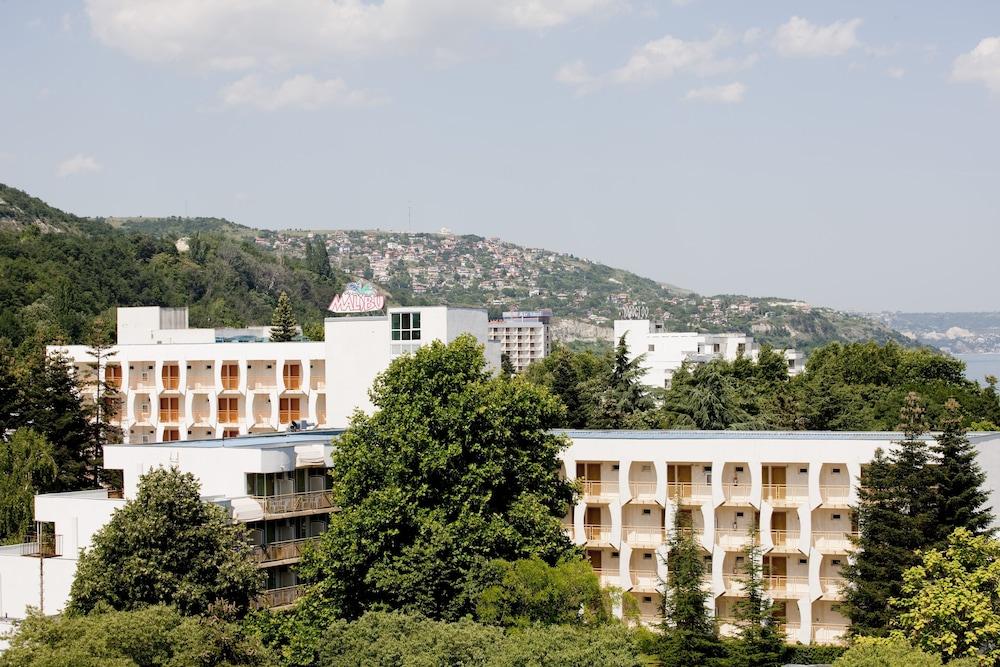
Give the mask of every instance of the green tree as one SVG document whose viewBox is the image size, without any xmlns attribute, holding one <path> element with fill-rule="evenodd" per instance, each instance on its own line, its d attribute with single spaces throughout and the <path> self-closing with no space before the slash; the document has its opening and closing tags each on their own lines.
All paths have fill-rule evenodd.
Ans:
<svg viewBox="0 0 1000 667">
<path fill-rule="evenodd" d="M 152 606 L 140 610 L 120 612 L 109 611 L 87 615 L 66 615 L 46 616 L 36 613 L 29 615 L 11 638 L 9 649 L 0 654 L 0 667 L 159 667 L 264 667 L 273 664 L 271 656 L 258 640 L 247 636 L 237 624 L 219 618 L 184 616 L 172 607 Z"/>
<path fill-rule="evenodd" d="M 574 552 L 560 525 L 573 497 L 572 487 L 560 477 L 559 453 L 567 441 L 549 431 L 562 415 L 557 401 L 546 391 L 518 379 L 494 378 L 486 369 L 482 346 L 466 334 L 447 345 L 436 341 L 396 360 L 376 380 L 369 394 L 376 409 L 370 417 L 358 411 L 334 450 L 334 497 L 339 508 L 315 549 L 307 553 L 300 570 L 313 583 L 300 607 L 317 617 L 355 618 L 368 609 L 383 608 L 416 611 L 435 618 L 456 618 L 473 611 L 474 596 L 469 594 L 469 574 L 495 557 L 510 560 L 538 557 L 551 564 Z"/>
<path fill-rule="evenodd" d="M 41 435 L 30 429 L 20 428 L 7 440 L 0 439 L 0 541 L 19 540 L 27 533 L 33 519 L 33 504 L 35 493 L 51 484 L 58 473 L 51 446 Z"/>
<path fill-rule="evenodd" d="M 977 536 L 961 526 L 951 534 L 944 549 L 932 549 L 921 554 L 921 563 L 905 571 L 901 596 L 893 601 L 893 611 L 898 613 L 896 623 L 913 645 L 929 652 L 937 654 L 947 661 L 961 657 L 972 657 L 984 664 L 1000 664 L 1000 543 L 986 536 Z"/>
<path fill-rule="evenodd" d="M 938 656 L 926 653 L 918 648 L 913 647 L 903 639 L 898 637 L 889 638 L 867 637 L 862 636 L 855 639 L 851 647 L 833 663 L 834 667 L 941 667 L 942 661 Z M 954 662 L 952 667 L 959 667 Z"/>
<path fill-rule="evenodd" d="M 601 383 L 597 389 L 593 391 L 594 399 L 590 405 L 588 426 L 592 428 L 612 429 L 623 428 L 648 428 L 657 421 L 654 402 L 642 380 L 645 369 L 641 365 L 644 359 L 642 354 L 629 361 L 629 350 L 625 333 L 620 337 L 615 350 L 614 361 L 609 377 L 593 380 Z"/>
<path fill-rule="evenodd" d="M 477 618 L 482 622 L 499 625 L 524 627 L 536 623 L 551 624 L 577 624 L 592 625 L 610 622 L 613 618 L 611 596 L 601 586 L 589 563 L 579 558 L 570 559 L 551 565 L 537 557 L 513 562 L 498 560 L 492 561 L 480 576 L 486 581 L 493 580 L 477 596 L 475 606 Z"/>
<path fill-rule="evenodd" d="M 785 644 L 773 603 L 766 593 L 763 576 L 762 551 L 756 529 L 751 529 L 749 543 L 744 549 L 744 561 L 742 574 L 738 580 L 742 588 L 742 594 L 734 606 L 735 625 L 739 628 L 738 641 L 732 644 L 730 653 L 733 663 L 742 667 L 770 667 L 782 664 L 785 651 Z"/>
<path fill-rule="evenodd" d="M 697 366 L 693 371 L 685 367 L 674 375 L 671 387 L 664 398 L 664 411 L 671 416 L 672 425 L 707 430 L 719 430 L 733 428 L 746 429 L 762 428 L 763 424 L 754 419 L 744 405 L 744 398 L 754 394 L 745 382 L 740 382 L 734 378 L 726 362 L 721 360 Z"/>
<path fill-rule="evenodd" d="M 246 613 L 261 587 L 261 573 L 251 559 L 249 538 L 245 525 L 233 523 L 224 508 L 200 499 L 200 485 L 192 474 L 159 468 L 141 476 L 136 496 L 115 513 L 107 524 L 95 533 L 90 548 L 82 551 L 70 594 L 69 611 L 86 613 L 103 604 L 118 610 L 132 610 L 159 604 L 174 605 L 184 614 L 203 614 L 216 602 L 232 604 L 240 615 Z"/>
<path fill-rule="evenodd" d="M 505 352 L 501 356 L 501 375 L 507 377 L 511 377 L 516 374 L 516 370 L 510 358 L 509 354 Z"/>
<path fill-rule="evenodd" d="M 595 387 L 593 378 L 610 376 L 612 361 L 611 354 L 598 354 L 591 350 L 576 352 L 563 345 L 555 345 L 551 354 L 541 360 L 532 363 L 526 370 L 524 376 L 529 381 L 547 388 L 562 402 L 566 409 L 564 421 L 559 425 L 568 428 L 587 428 Z"/>
<path fill-rule="evenodd" d="M 706 665 L 721 664 L 721 660 L 725 655 L 725 650 L 719 638 L 714 619 L 710 616 L 707 605 L 709 594 L 704 585 L 705 566 L 702 548 L 696 542 L 690 521 L 683 512 L 675 512 L 673 529 L 668 540 L 667 570 L 668 576 L 665 583 L 661 614 L 661 633 L 655 645 L 657 656 L 664 667 L 686 667 L 690 665 Z"/>
<path fill-rule="evenodd" d="M 277 304 L 272 315 L 270 339 L 273 342 L 288 342 L 293 340 L 298 336 L 297 323 L 292 312 L 290 301 L 286 292 L 282 292 L 279 296 Z"/>
<path fill-rule="evenodd" d="M 303 334 L 305 338 L 311 341 L 323 341 L 325 336 L 325 326 L 323 322 L 314 322 L 303 326 Z"/>
<path fill-rule="evenodd" d="M 87 353 L 94 361 L 95 375 L 94 379 L 95 399 L 90 408 L 92 418 L 93 436 L 92 441 L 93 449 L 89 454 L 90 458 L 95 461 L 100 475 L 100 467 L 103 462 L 103 449 L 106 444 L 122 442 L 122 430 L 113 423 L 113 418 L 120 412 L 122 400 L 116 388 L 108 384 L 104 372 L 104 367 L 115 355 L 107 324 L 101 317 L 92 323 L 88 339 L 88 348 Z"/>
<path fill-rule="evenodd" d="M 969 441 L 962 425 L 961 408 L 957 401 L 951 399 L 945 403 L 945 415 L 940 424 L 941 430 L 932 449 L 937 459 L 931 471 L 934 478 L 937 500 L 933 525 L 937 529 L 937 544 L 944 544 L 955 529 L 963 527 L 975 535 L 988 531 L 994 516 L 988 506 L 989 493 L 984 487 L 987 477 L 977 462 L 977 451 Z"/>
<path fill-rule="evenodd" d="M 15 362 L 7 340 L 0 337 L 0 434 L 5 434 L 15 429 L 20 421 L 18 383 L 15 373 Z"/>
<path fill-rule="evenodd" d="M 937 502 L 932 469 L 928 466 L 929 448 L 922 436 L 926 426 L 918 396 L 911 394 L 900 414 L 900 427 L 906 436 L 888 456 L 879 449 L 862 475 L 858 492 L 859 502 L 854 511 L 860 534 L 856 542 L 858 549 L 843 571 L 848 584 L 842 609 L 852 620 L 851 634 L 883 636 L 887 634 L 893 617 L 888 601 L 901 594 L 903 572 L 917 563 L 917 551 L 933 543 L 935 538 L 934 513 Z"/>
</svg>

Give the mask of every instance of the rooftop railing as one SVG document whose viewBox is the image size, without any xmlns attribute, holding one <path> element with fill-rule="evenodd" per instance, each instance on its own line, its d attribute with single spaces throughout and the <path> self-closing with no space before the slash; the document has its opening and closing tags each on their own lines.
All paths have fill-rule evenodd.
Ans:
<svg viewBox="0 0 1000 667">
<path fill-rule="evenodd" d="M 40 538 L 36 537 L 32 540 L 17 545 L 21 556 L 44 558 L 56 557 L 63 555 L 62 543 L 63 535 L 44 535 Z"/>
</svg>

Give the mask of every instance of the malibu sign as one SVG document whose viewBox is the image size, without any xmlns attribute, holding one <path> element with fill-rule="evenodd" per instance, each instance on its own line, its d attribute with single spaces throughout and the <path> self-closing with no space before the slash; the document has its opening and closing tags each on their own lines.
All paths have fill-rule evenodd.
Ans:
<svg viewBox="0 0 1000 667">
<path fill-rule="evenodd" d="M 379 294 L 372 283 L 361 281 L 349 283 L 342 294 L 335 296 L 328 309 L 330 311 L 336 313 L 362 313 L 382 310 L 385 304 L 385 297 Z"/>
</svg>

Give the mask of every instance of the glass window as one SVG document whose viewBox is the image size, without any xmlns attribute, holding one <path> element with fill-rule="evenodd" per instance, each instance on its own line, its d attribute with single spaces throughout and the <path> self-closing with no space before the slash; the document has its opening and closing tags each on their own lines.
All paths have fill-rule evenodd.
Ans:
<svg viewBox="0 0 1000 667">
<path fill-rule="evenodd" d="M 394 341 L 419 341 L 421 338 L 421 330 L 420 313 L 393 313 L 391 321 L 392 328 L 391 333 L 391 339 Z"/>
</svg>

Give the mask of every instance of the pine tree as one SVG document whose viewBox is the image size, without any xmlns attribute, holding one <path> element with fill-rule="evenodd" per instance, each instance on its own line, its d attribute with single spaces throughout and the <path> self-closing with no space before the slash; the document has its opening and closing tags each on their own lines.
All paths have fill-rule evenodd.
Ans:
<svg viewBox="0 0 1000 667">
<path fill-rule="evenodd" d="M 785 644 L 773 603 L 766 593 L 763 577 L 762 550 L 756 528 L 751 528 L 749 544 L 744 548 L 744 563 L 742 575 L 739 579 L 742 589 L 742 595 L 733 607 L 736 624 L 739 629 L 739 641 L 731 649 L 731 663 L 743 667 L 769 667 L 784 664 Z"/>
<path fill-rule="evenodd" d="M 94 360 L 94 365 L 97 370 L 96 383 L 96 399 L 90 407 L 90 412 L 93 419 L 93 429 L 92 450 L 89 455 L 98 467 L 97 475 L 103 462 L 103 451 L 104 445 L 123 441 L 121 429 L 112 423 L 112 418 L 120 412 L 121 400 L 118 390 L 107 382 L 104 371 L 107 362 L 117 354 L 112 351 L 112 344 L 103 320 L 99 317 L 93 324 L 88 335 L 88 353 Z"/>
<path fill-rule="evenodd" d="M 986 475 L 976 461 L 977 452 L 968 439 L 962 424 L 961 407 L 955 399 L 949 399 L 945 404 L 945 414 L 940 424 L 941 430 L 932 449 L 939 460 L 932 472 L 936 482 L 937 498 L 934 525 L 937 530 L 937 548 L 944 548 L 951 533 L 958 528 L 964 528 L 974 535 L 995 532 L 988 529 L 993 520 L 993 514 L 988 506 L 989 494 L 983 487 L 986 480 Z"/>
<path fill-rule="evenodd" d="M 501 375 L 505 377 L 511 377 L 516 374 L 516 370 L 510 358 L 509 354 L 505 352 L 501 354 Z"/>
<path fill-rule="evenodd" d="M 272 316 L 270 340 L 273 342 L 286 342 L 294 340 L 298 334 L 297 327 L 297 323 L 292 312 L 290 302 L 286 292 L 281 292 Z"/>
<path fill-rule="evenodd" d="M 923 407 L 917 394 L 910 392 L 900 413 L 900 427 L 905 437 L 889 455 L 879 450 L 864 472 L 859 489 L 859 503 L 854 512 L 860 534 L 854 544 L 859 548 L 843 571 L 848 584 L 841 610 L 852 620 L 851 632 L 856 636 L 867 635 L 886 636 L 894 615 L 889 606 L 889 600 L 901 596 L 904 571 L 918 563 L 917 551 L 931 546 L 935 542 L 934 513 L 937 502 L 934 473 L 929 465 L 930 454 L 929 447 L 923 436 L 926 430 Z"/>
<path fill-rule="evenodd" d="M 640 355 L 629 362 L 629 350 L 624 333 L 616 345 L 614 361 L 611 372 L 603 389 L 597 392 L 592 407 L 588 426 L 603 429 L 649 427 L 656 419 L 654 414 L 655 404 L 642 382 L 644 355 Z"/>
<path fill-rule="evenodd" d="M 661 634 L 656 643 L 657 656 L 664 667 L 686 667 L 690 665 L 716 665 L 725 654 L 724 647 L 718 637 L 717 628 L 706 606 L 708 593 L 703 586 L 704 560 L 701 548 L 696 541 L 687 515 L 676 511 L 674 518 L 674 526 L 668 541 L 668 554 L 666 560 L 668 576 L 663 585 L 664 593 L 662 605 Z"/>
</svg>

